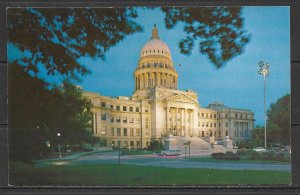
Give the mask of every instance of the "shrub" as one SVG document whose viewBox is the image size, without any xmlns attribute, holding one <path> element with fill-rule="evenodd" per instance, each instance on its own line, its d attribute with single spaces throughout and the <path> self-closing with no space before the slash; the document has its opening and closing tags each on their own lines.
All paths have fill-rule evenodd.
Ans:
<svg viewBox="0 0 300 195">
<path fill-rule="evenodd" d="M 239 155 L 229 151 L 227 152 L 226 152 L 224 156 L 226 160 L 240 160 L 240 159 Z"/>
<path fill-rule="evenodd" d="M 225 154 L 223 153 L 215 153 L 211 154 L 212 158 L 220 160 L 240 160 L 240 158 L 238 154 L 234 154 L 233 152 L 226 152 Z"/>
<path fill-rule="evenodd" d="M 211 156 L 212 158 L 221 160 L 224 159 L 224 153 L 212 153 Z"/>
<path fill-rule="evenodd" d="M 150 145 L 148 148 L 150 150 L 162 150 L 163 149 L 163 145 L 162 142 L 161 142 L 157 140 L 151 140 Z"/>
<path fill-rule="evenodd" d="M 244 150 L 238 150 L 237 153 L 239 156 L 250 156 L 257 153 L 256 151 L 246 149 Z"/>
<path fill-rule="evenodd" d="M 289 162 L 290 160 L 290 154 L 279 153 L 271 152 L 257 152 L 253 151 L 250 158 L 253 160 L 270 160 L 284 162 Z"/>
</svg>

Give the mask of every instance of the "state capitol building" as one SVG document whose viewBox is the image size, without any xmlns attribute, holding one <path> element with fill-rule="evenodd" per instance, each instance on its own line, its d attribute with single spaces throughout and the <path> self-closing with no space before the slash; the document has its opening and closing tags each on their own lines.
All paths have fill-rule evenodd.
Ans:
<svg viewBox="0 0 300 195">
<path fill-rule="evenodd" d="M 254 126 L 254 112 L 244 109 L 230 108 L 219 102 L 214 102 L 210 104 L 206 108 L 200 107 L 198 100 L 197 93 L 191 90 L 182 91 L 178 89 L 178 74 L 174 67 L 171 52 L 167 44 L 160 39 L 158 33 L 158 29 L 154 25 L 151 38 L 144 46 L 141 51 L 137 67 L 134 72 L 134 94 L 130 97 L 121 96 L 114 98 L 105 96 L 92 92 L 84 92 L 84 96 L 92 102 L 93 108 L 92 130 L 94 135 L 102 138 L 106 146 L 110 147 L 119 144 L 123 147 L 134 148 L 143 148 L 149 146 L 151 140 L 159 140 L 163 141 L 167 136 L 197 138 L 205 140 L 212 137 L 216 140 L 228 138 L 234 142 L 251 139 L 251 132 Z"/>
</svg>

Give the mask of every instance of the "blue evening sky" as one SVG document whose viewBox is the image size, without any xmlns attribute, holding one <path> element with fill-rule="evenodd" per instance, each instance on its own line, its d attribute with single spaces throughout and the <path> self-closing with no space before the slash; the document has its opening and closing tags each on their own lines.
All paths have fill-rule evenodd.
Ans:
<svg viewBox="0 0 300 195">
<path fill-rule="evenodd" d="M 174 65 L 179 75 L 178 85 L 179 90 L 192 89 L 198 93 L 198 99 L 201 107 L 205 107 L 210 103 L 215 101 L 222 102 L 229 107 L 249 109 L 255 112 L 256 124 L 263 125 L 263 79 L 261 75 L 258 75 L 258 62 L 262 60 L 270 63 L 270 75 L 267 80 L 267 105 L 269 108 L 270 103 L 275 103 L 277 99 L 290 92 L 290 32 L 289 7 L 244 7 L 243 13 L 245 28 L 251 35 L 251 40 L 246 46 L 244 53 L 236 57 L 230 61 L 221 69 L 216 69 L 206 56 L 200 54 L 196 45 L 191 55 L 185 55 L 181 54 L 178 46 L 179 41 L 185 36 L 183 29 L 183 25 L 180 23 L 170 30 L 166 29 L 164 23 L 164 15 L 159 9 L 149 10 L 139 10 L 139 17 L 136 21 L 143 26 L 143 32 L 137 33 L 127 37 L 121 42 L 117 46 L 113 47 L 106 53 L 105 60 L 97 59 L 81 58 L 80 61 L 88 66 L 93 73 L 83 78 L 83 82 L 80 83 L 84 90 L 96 92 L 108 96 L 128 96 L 132 95 L 134 88 L 134 82 L 133 73 L 138 63 L 140 52 L 143 46 L 150 38 L 153 25 L 156 24 L 158 28 L 160 38 L 168 45 L 171 50 Z M 15 58 L 16 54 L 14 49 L 10 52 L 9 46 L 9 58 Z"/>
</svg>

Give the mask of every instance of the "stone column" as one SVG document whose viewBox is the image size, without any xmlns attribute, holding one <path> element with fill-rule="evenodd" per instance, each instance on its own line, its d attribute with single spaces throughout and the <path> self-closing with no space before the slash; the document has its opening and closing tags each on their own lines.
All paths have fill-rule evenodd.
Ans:
<svg viewBox="0 0 300 195">
<path fill-rule="evenodd" d="M 195 126 L 194 121 L 195 123 L 194 118 L 194 113 L 195 115 L 194 110 L 191 110 L 191 121 L 190 119 L 191 125 L 191 133 L 193 137 L 194 135 L 194 124 Z"/>
<path fill-rule="evenodd" d="M 184 135 L 187 136 L 188 136 L 188 134 L 187 129 L 188 131 L 187 122 L 187 109 L 184 109 L 184 127 L 185 127 L 184 131 Z"/>
<path fill-rule="evenodd" d="M 179 134 L 178 127 L 178 108 L 175 108 L 175 117 L 176 123 L 175 121 L 176 127 L 175 126 L 176 129 L 177 136 Z"/>
<path fill-rule="evenodd" d="M 166 106 L 166 133 L 168 136 L 169 132 L 169 108 L 170 107 Z"/>
</svg>

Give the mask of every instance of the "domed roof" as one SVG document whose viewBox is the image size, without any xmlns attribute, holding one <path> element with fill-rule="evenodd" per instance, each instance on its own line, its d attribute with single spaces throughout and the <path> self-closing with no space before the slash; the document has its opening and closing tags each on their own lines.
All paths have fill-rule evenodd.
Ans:
<svg viewBox="0 0 300 195">
<path fill-rule="evenodd" d="M 152 31 L 152 36 L 150 40 L 145 44 L 141 51 L 140 56 L 141 57 L 152 55 L 160 55 L 168 57 L 171 59 L 171 53 L 169 48 L 166 43 L 161 40 L 158 35 L 158 30 L 155 24 L 154 27 Z"/>
</svg>

